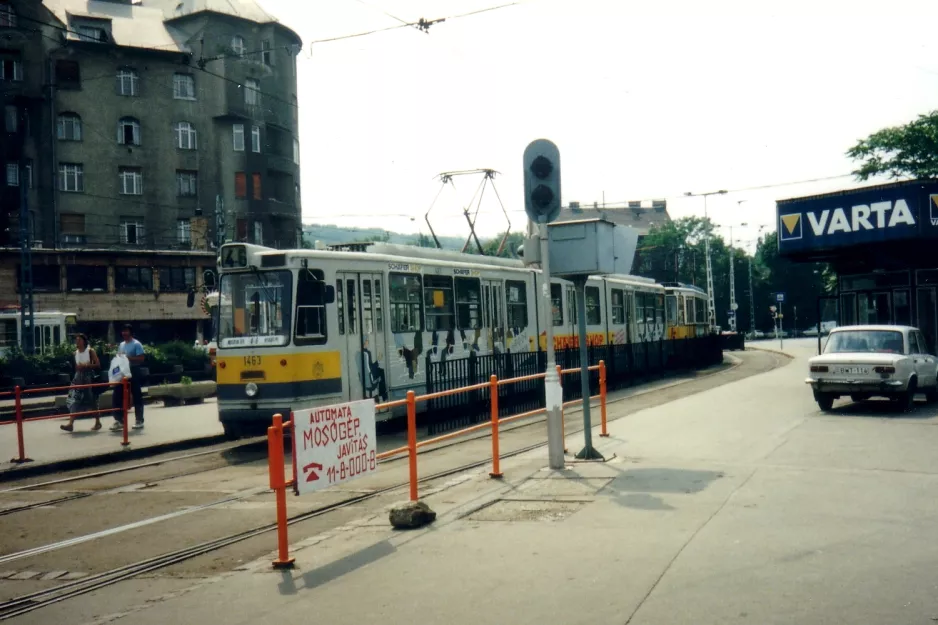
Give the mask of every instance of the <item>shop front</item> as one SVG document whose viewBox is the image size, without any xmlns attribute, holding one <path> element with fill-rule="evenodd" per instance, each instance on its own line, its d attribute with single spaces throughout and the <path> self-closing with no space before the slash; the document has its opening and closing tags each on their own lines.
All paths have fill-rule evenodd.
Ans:
<svg viewBox="0 0 938 625">
<path fill-rule="evenodd" d="M 934 350 L 938 351 L 938 184 L 935 180 L 917 180 L 807 197 L 777 201 L 779 255 L 797 261 L 830 263 L 837 273 L 837 325 L 870 324 L 914 325 L 920 328 Z"/>
</svg>

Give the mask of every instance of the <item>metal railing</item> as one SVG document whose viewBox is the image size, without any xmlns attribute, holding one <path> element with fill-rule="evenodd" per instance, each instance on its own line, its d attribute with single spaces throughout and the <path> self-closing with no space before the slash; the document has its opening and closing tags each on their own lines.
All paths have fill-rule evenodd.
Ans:
<svg viewBox="0 0 938 625">
<path fill-rule="evenodd" d="M 500 417 L 499 400 L 499 388 L 545 378 L 545 372 L 502 379 L 492 374 L 487 382 L 417 396 L 412 390 L 407 392 L 407 398 L 376 404 L 375 409 L 382 410 L 406 406 L 407 416 L 407 445 L 376 454 L 376 460 L 385 460 L 406 454 L 408 459 L 409 501 L 418 501 L 418 449 L 485 429 L 490 429 L 492 448 L 492 469 L 489 474 L 493 478 L 501 478 L 499 438 L 500 425 L 534 416 L 546 411 L 543 407 L 505 417 Z M 417 441 L 416 408 L 418 402 L 428 402 L 449 396 L 486 391 L 489 398 L 489 421 L 421 441 Z M 296 450 L 294 445 L 290 478 L 284 474 L 285 456 L 284 448 L 285 432 L 289 431 L 295 442 L 295 420 L 292 412 L 289 420 L 284 422 L 282 414 L 273 415 L 273 424 L 268 430 L 268 465 L 271 489 L 275 492 L 278 530 L 278 559 L 272 564 L 276 567 L 292 566 L 293 561 L 288 552 L 286 493 L 287 488 L 295 488 L 297 481 Z M 587 368 L 598 373 L 599 394 L 588 399 L 600 399 L 601 437 L 607 437 L 606 382 L 606 365 L 601 359 L 598 364 Z M 558 364 L 557 371 L 560 378 L 581 372 L 579 368 L 562 369 Z M 580 399 L 563 402 L 564 406 L 581 403 Z M 565 441 L 565 427 L 561 409 L 562 435 Z"/>
<path fill-rule="evenodd" d="M 69 391 L 77 389 L 89 389 L 105 387 L 122 389 L 122 405 L 119 410 L 122 416 L 123 428 L 121 445 L 125 447 L 129 445 L 128 418 L 130 387 L 128 379 L 124 378 L 120 383 L 96 383 L 64 386 L 49 388 L 44 387 L 36 388 L 23 388 L 17 385 L 13 391 L 0 392 L 0 399 L 14 397 L 15 421 L 0 422 L 0 426 L 9 425 L 15 425 L 17 432 L 17 456 L 12 458 L 10 462 L 20 464 L 34 461 L 26 455 L 24 425 L 29 422 L 43 421 L 55 419 L 74 418 L 95 415 L 112 415 L 116 412 L 116 408 L 90 410 L 33 417 L 24 417 L 23 402 L 23 397 L 53 391 Z"/>
</svg>

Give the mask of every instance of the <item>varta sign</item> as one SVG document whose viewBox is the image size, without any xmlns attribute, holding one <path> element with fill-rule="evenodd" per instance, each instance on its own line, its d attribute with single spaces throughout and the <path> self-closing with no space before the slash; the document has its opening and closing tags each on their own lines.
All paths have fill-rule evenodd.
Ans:
<svg viewBox="0 0 938 625">
<path fill-rule="evenodd" d="M 915 181 L 819 196 L 781 201 L 777 203 L 779 249 L 782 254 L 818 251 L 880 242 L 938 236 L 938 182 Z"/>
</svg>

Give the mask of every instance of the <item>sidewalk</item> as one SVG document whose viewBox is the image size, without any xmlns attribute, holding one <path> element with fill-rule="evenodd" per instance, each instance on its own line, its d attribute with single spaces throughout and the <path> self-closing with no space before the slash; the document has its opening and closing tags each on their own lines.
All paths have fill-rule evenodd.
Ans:
<svg viewBox="0 0 938 625">
<path fill-rule="evenodd" d="M 298 565 L 295 571 L 273 572 L 267 558 L 95 622 L 130 622 L 141 625 L 210 621 L 230 624 L 322 622 L 337 625 L 370 622 L 447 624 L 724 625 L 731 623 L 926 623 L 938 614 L 933 575 L 938 556 L 938 459 L 932 451 L 938 440 L 934 417 L 925 422 L 819 416 L 800 384 L 802 372 L 797 363 L 634 414 L 610 424 L 610 438 L 593 437 L 607 463 L 569 463 L 565 471 L 546 471 L 544 449 L 503 461 L 504 481 L 489 479 L 484 471 L 421 491 L 421 498 L 441 515 L 427 529 L 398 533 L 389 528 L 386 513 L 363 517 L 333 531 L 300 540 L 290 547 Z M 610 406 L 610 416 L 627 412 L 627 402 Z M 569 438 L 571 455 L 583 443 Z"/>
<path fill-rule="evenodd" d="M 62 431 L 59 426 L 67 422 L 65 418 L 24 422 L 24 437 L 26 456 L 34 461 L 17 465 L 8 461 L 17 456 L 17 429 L 15 423 L 0 424 L 0 478 L 8 478 L 13 474 L 36 469 L 40 466 L 110 454 L 124 453 L 128 450 L 139 450 L 204 439 L 219 438 L 219 443 L 224 432 L 218 419 L 215 399 L 209 398 L 204 404 L 167 408 L 159 404 L 147 405 L 144 410 L 145 428 L 141 430 L 129 429 L 130 445 L 126 448 L 121 445 L 122 433 L 109 431 L 114 418 L 102 415 L 102 430 L 90 431 L 94 421 L 90 418 L 76 420 L 72 434 Z M 134 410 L 130 408 L 129 425 L 134 423 Z"/>
</svg>

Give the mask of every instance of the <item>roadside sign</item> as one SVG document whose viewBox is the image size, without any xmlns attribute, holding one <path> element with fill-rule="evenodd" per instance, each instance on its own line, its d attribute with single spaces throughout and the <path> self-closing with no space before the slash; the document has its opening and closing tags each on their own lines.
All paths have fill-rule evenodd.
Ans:
<svg viewBox="0 0 938 625">
<path fill-rule="evenodd" d="M 294 412 L 294 452 L 296 457 L 297 483 L 297 494 L 309 493 L 377 472 L 377 445 L 375 423 L 375 404 L 373 400 L 363 400 Z"/>
<path fill-rule="evenodd" d="M 779 292 L 775 294 L 775 298 L 776 302 L 780 303 L 784 303 L 785 301 L 785 293 L 783 292 Z"/>
</svg>

